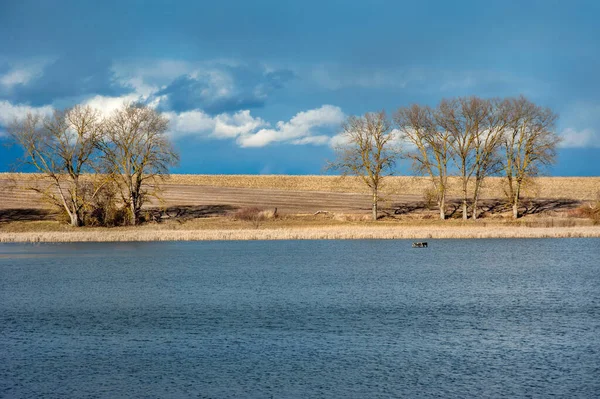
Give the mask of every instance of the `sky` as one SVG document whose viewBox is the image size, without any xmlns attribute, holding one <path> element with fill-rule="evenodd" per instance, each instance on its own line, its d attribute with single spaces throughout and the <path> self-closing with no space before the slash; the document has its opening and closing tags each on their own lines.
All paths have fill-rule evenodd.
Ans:
<svg viewBox="0 0 600 399">
<path fill-rule="evenodd" d="M 600 29 L 597 22 L 600 11 L 600 2 L 571 0 L 509 1 L 351 1 L 304 0 L 292 2 L 277 0 L 164 1 L 0 0 L 0 141 L 6 143 L 6 125 L 29 112 L 45 114 L 77 104 L 88 104 L 108 113 L 126 101 L 143 101 L 165 114 L 170 120 L 169 134 L 182 159 L 172 171 L 176 173 L 265 174 L 322 174 L 326 160 L 334 157 L 332 147 L 345 117 L 385 109 L 390 115 L 399 107 L 415 103 L 435 106 L 441 99 L 461 96 L 502 97 L 522 95 L 539 105 L 549 107 L 560 116 L 555 130 L 563 137 L 556 164 L 546 172 L 561 176 L 600 175 Z M 14 147 L 0 146 L 0 171 L 9 171 L 20 151 Z M 407 174 L 406 164 L 398 172 Z"/>
</svg>

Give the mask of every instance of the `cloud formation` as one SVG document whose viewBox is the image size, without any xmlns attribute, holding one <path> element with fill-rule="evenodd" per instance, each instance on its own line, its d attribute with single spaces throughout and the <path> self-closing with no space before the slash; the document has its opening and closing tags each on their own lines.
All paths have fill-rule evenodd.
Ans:
<svg viewBox="0 0 600 399">
<path fill-rule="evenodd" d="M 109 60 L 78 56 L 64 55 L 56 58 L 40 61 L 12 63 L 13 67 L 0 76 L 0 95 L 13 103 L 27 103 L 37 106 L 68 103 L 72 105 L 87 97 L 96 95 L 111 96 L 119 96 L 131 91 L 130 89 L 122 86 L 115 80 L 110 68 L 111 64 Z"/>
<path fill-rule="evenodd" d="M 175 139 L 186 136 L 196 136 L 220 139 L 234 139 L 247 134 L 267 124 L 264 120 L 251 116 L 249 110 L 239 111 L 233 114 L 229 114 L 225 113 L 214 116 L 208 114 L 201 110 L 195 110 L 179 113 L 169 112 L 165 114 L 171 120 L 171 134 Z"/>
<path fill-rule="evenodd" d="M 262 147 L 275 142 L 288 142 L 292 144 L 323 144 L 327 142 L 324 135 L 315 135 L 315 131 L 324 128 L 330 128 L 339 126 L 342 122 L 344 118 L 344 114 L 340 108 L 332 105 L 324 105 L 319 108 L 298 113 L 287 122 L 281 121 L 277 123 L 275 128 L 267 128 L 261 129 L 255 133 L 246 135 L 238 138 L 238 143 L 243 147 Z"/>
<path fill-rule="evenodd" d="M 196 68 L 187 74 L 177 77 L 166 86 L 155 94 L 161 97 L 161 107 L 178 112 L 187 111 L 199 108 L 212 115 L 252 108 L 263 107 L 269 95 L 274 91 L 281 88 L 289 81 L 294 78 L 294 74 L 288 70 L 282 70 L 268 71 L 261 67 L 255 67 L 247 65 L 220 65 L 208 67 L 202 66 Z"/>
<path fill-rule="evenodd" d="M 307 144 L 318 145 L 328 144 L 332 138 L 327 133 L 338 126 L 344 118 L 344 114 L 340 108 L 332 105 L 324 105 L 321 107 L 306 111 L 300 112 L 288 121 L 278 121 L 274 128 L 262 119 L 251 115 L 250 110 L 239 111 L 232 114 L 224 113 L 212 116 L 200 110 L 187 111 L 180 113 L 170 112 L 166 114 L 171 121 L 171 127 L 173 138 L 179 138 L 186 136 L 197 136 L 209 138 L 228 139 L 234 139 L 242 147 L 262 147 L 275 143 L 285 143 L 297 145 L 303 145 Z"/>
<path fill-rule="evenodd" d="M 577 130 L 572 128 L 565 128 L 560 134 L 562 141 L 560 144 L 560 147 L 565 148 L 589 148 L 591 147 L 600 148 L 600 136 L 593 130 L 589 128 L 581 130 Z"/>
<path fill-rule="evenodd" d="M 51 106 L 33 107 L 29 105 L 21 104 L 15 105 L 5 100 L 0 100 L 0 125 L 4 126 L 8 126 L 16 119 L 21 119 L 29 113 L 45 115 L 49 115 L 53 112 L 53 108 Z"/>
<path fill-rule="evenodd" d="M 17 85 L 21 85 L 26 84 L 41 74 L 43 67 L 40 65 L 28 65 L 26 66 L 14 67 L 10 69 L 3 74 L 0 75 L 0 85 L 4 86 L 5 89 L 9 90 L 13 87 Z"/>
</svg>

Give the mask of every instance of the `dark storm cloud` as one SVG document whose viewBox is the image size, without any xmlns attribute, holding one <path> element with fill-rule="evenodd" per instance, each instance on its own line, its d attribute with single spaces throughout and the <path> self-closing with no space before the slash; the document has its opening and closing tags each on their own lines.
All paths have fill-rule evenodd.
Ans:
<svg viewBox="0 0 600 399">
<path fill-rule="evenodd" d="M 111 69 L 111 62 L 106 59 L 99 59 L 86 55 L 85 57 L 64 55 L 49 63 L 41 70 L 39 74 L 27 82 L 15 85 L 4 92 L 2 97 L 14 103 L 26 103 L 36 106 L 51 104 L 58 100 L 66 98 L 78 98 L 92 95 L 119 96 L 132 90 L 123 87 L 115 81 Z"/>
<path fill-rule="evenodd" d="M 285 84 L 294 78 L 293 72 L 288 70 L 278 70 L 265 72 L 262 68 L 257 68 L 246 66 L 222 66 L 206 71 L 201 71 L 193 75 L 179 76 L 166 87 L 158 92 L 155 96 L 167 96 L 161 102 L 162 108 L 180 112 L 196 109 L 201 109 L 210 114 L 214 114 L 263 107 L 268 97 L 273 91 L 283 88 Z"/>
</svg>

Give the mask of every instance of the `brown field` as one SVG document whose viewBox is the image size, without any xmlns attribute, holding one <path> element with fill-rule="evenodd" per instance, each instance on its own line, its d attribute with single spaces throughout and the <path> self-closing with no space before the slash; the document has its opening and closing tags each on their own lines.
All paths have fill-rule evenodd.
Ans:
<svg viewBox="0 0 600 399">
<path fill-rule="evenodd" d="M 197 175 L 175 174 L 170 176 L 166 183 L 167 185 L 224 187 L 237 188 L 270 189 L 289 191 L 317 191 L 343 193 L 359 193 L 368 194 L 368 190 L 358 177 L 325 176 L 319 175 Z M 539 177 L 534 180 L 532 185 L 526 189 L 525 195 L 540 198 L 591 200 L 595 199 L 600 192 L 600 177 Z M 417 196 L 422 197 L 425 190 L 431 188 L 431 184 L 428 178 L 407 176 L 393 176 L 386 178 L 385 189 L 389 194 Z M 499 177 L 490 177 L 486 181 L 483 191 L 483 198 L 500 198 L 504 197 L 503 179 Z M 40 175 L 24 173 L 0 173 L 0 184 L 4 185 L 9 180 L 24 182 L 35 180 Z M 451 178 L 451 184 L 450 195 L 459 196 L 458 178 Z"/>
<path fill-rule="evenodd" d="M 381 205 L 383 218 L 375 224 L 369 221 L 370 197 L 364 185 L 356 178 L 342 178 L 335 176 L 173 175 L 165 182 L 161 201 L 154 201 L 147 209 L 157 223 L 150 223 L 132 230 L 127 228 L 101 229 L 86 228 L 74 230 L 52 221 L 55 217 L 51 210 L 29 186 L 35 184 L 36 176 L 31 174 L 0 174 L 0 241 L 33 241 L 88 240 L 162 240 L 245 239 L 358 238 L 438 238 L 491 237 L 600 236 L 600 228 L 592 225 L 591 220 L 572 217 L 575 209 L 596 198 L 600 189 L 600 177 L 575 178 L 555 177 L 538 178 L 527 192 L 532 198 L 526 200 L 525 217 L 515 222 L 511 220 L 505 204 L 501 178 L 489 178 L 483 194 L 483 219 L 475 222 L 449 221 L 436 221 L 437 210 L 424 202 L 424 192 L 431 186 L 427 178 L 392 177 L 388 180 Z M 239 210 L 248 207 L 272 210 L 277 209 L 277 218 L 252 225 L 229 217 Z M 458 209 L 458 192 L 453 189 L 454 202 L 448 210 Z"/>
<path fill-rule="evenodd" d="M 368 189 L 358 177 L 322 176 L 260 175 L 171 175 L 169 183 L 194 186 L 230 187 L 242 188 L 271 189 L 294 191 L 314 191 L 368 194 Z M 526 190 L 525 194 L 532 197 L 543 198 L 587 200 L 595 199 L 600 191 L 600 177 L 539 177 Z M 385 190 L 390 195 L 413 196 L 422 197 L 425 191 L 431 188 L 431 183 L 428 178 L 422 177 L 400 176 L 393 176 L 386 179 Z M 484 198 L 504 198 L 503 179 L 498 177 L 492 177 L 487 180 L 482 194 Z M 460 196 L 458 178 L 452 178 L 450 196 Z"/>
</svg>

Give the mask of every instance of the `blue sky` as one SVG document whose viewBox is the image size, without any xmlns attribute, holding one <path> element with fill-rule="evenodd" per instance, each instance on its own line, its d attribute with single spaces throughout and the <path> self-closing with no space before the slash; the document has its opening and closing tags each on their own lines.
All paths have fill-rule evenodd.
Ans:
<svg viewBox="0 0 600 399">
<path fill-rule="evenodd" d="M 435 105 L 443 98 L 467 95 L 487 97 L 525 95 L 532 101 L 551 108 L 560 115 L 556 131 L 564 137 L 557 164 L 549 172 L 555 175 L 600 175 L 600 30 L 597 26 L 600 3 L 595 1 L 380 1 L 180 1 L 56 1 L 0 0 L 0 135 L 10 121 L 30 111 L 44 113 L 78 103 L 90 104 L 108 112 L 125 101 L 141 100 L 158 108 L 171 119 L 171 136 L 182 157 L 175 173 L 269 173 L 320 174 L 326 159 L 334 156 L 331 149 L 341 121 L 348 115 L 384 109 L 391 113 L 398 107 L 415 103 Z M 8 170 L 18 150 L 1 147 L 0 170 Z"/>
</svg>

